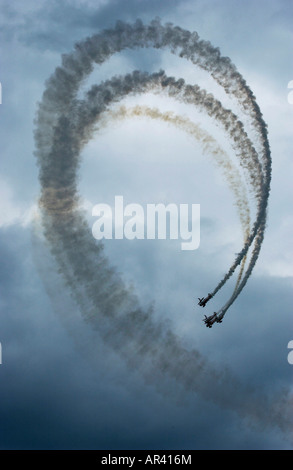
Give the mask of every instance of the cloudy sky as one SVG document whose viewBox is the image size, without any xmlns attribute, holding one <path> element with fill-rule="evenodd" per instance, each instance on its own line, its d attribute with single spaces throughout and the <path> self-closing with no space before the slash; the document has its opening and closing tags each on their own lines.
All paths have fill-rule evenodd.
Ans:
<svg viewBox="0 0 293 470">
<path fill-rule="evenodd" d="M 292 3 L 288 0 L 185 0 L 93 0 L 13 1 L 0 0 L 1 29 L 0 81 L 2 85 L 1 124 L 0 210 L 1 290 L 0 342 L 2 347 L 2 363 L 0 367 L 0 449 L 292 449 L 292 397 L 292 366 L 288 362 L 288 342 L 293 339 L 292 304 L 292 137 L 293 109 L 288 100 L 288 83 L 292 78 Z M 74 44 L 115 25 L 118 19 L 132 23 L 139 18 L 146 24 L 157 17 L 198 34 L 231 59 L 253 92 L 267 125 L 272 157 L 272 180 L 266 232 L 259 259 L 247 284 L 220 324 L 205 329 L 202 318 L 223 306 L 232 294 L 237 277 L 231 278 L 204 309 L 197 306 L 196 299 L 213 290 L 226 272 L 243 246 L 243 235 L 233 192 L 222 169 L 194 136 L 171 123 L 145 116 L 120 119 L 106 112 L 96 132 L 83 148 L 78 176 L 78 190 L 91 234 L 93 205 L 101 202 L 113 206 L 115 195 L 123 195 L 125 203 L 201 204 L 201 246 L 196 251 L 181 251 L 179 240 L 107 240 L 103 251 L 127 288 L 127 297 L 133 294 L 144 310 L 153 305 L 153 312 L 145 333 L 138 323 L 128 334 L 126 322 L 116 320 L 126 312 L 118 299 L 114 307 L 116 322 L 113 327 L 101 318 L 95 295 L 89 296 L 85 279 L 74 279 L 69 287 L 44 238 L 38 208 L 40 186 L 34 137 L 36 112 L 48 79 L 61 63 L 61 54 L 72 52 Z M 95 83 L 138 70 L 153 73 L 163 69 L 168 75 L 205 88 L 234 110 L 238 103 L 230 102 L 208 74 L 189 62 L 163 49 L 141 48 L 121 51 L 94 69 L 82 84 L 79 96 Z M 230 157 L 235 159 L 230 143 L 214 121 L 192 107 L 167 96 L 150 92 L 125 98 L 109 109 L 116 112 L 122 104 L 129 109 L 137 104 L 182 116 L 203 128 Z M 85 247 L 80 245 L 80 265 L 95 279 L 84 257 Z M 247 198 L 253 222 L 255 214 L 255 202 L 249 190 Z M 94 320 L 86 321 L 87 311 L 92 311 L 96 309 Z M 104 266 L 100 266 L 95 282 L 102 280 Z"/>
</svg>

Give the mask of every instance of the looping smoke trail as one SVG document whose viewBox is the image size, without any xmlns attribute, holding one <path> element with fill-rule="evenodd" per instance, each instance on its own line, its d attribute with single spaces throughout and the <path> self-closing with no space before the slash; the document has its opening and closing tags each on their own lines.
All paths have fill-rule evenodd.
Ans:
<svg viewBox="0 0 293 470">
<path fill-rule="evenodd" d="M 107 105 L 120 100 L 122 96 L 150 91 L 157 93 L 164 93 L 173 98 L 178 99 L 184 103 L 195 105 L 199 109 L 217 120 L 232 141 L 232 145 L 243 169 L 246 173 L 257 203 L 257 216 L 252 229 L 242 250 L 224 278 L 213 291 L 214 296 L 231 276 L 242 261 L 254 240 L 263 216 L 264 203 L 262 198 L 263 192 L 263 178 L 257 154 L 241 123 L 231 111 L 223 108 L 221 104 L 211 94 L 207 95 L 205 91 L 200 89 L 197 85 L 193 86 L 185 84 L 184 79 L 176 80 L 171 77 L 167 77 L 163 72 L 155 73 L 150 75 L 137 71 L 124 77 L 115 77 L 99 85 L 94 85 L 88 93 L 87 99 L 77 105 L 77 113 L 81 118 L 78 125 L 78 129 L 84 129 L 84 141 L 90 140 L 92 133 L 92 119 L 98 119 L 103 111 L 107 109 Z M 260 245 L 255 250 L 255 256 L 259 255 Z"/>
<path fill-rule="evenodd" d="M 278 396 L 268 397 L 243 385 L 229 371 L 212 366 L 196 349 L 190 351 L 185 348 L 181 341 L 172 331 L 168 323 L 155 320 L 152 308 L 142 308 L 136 295 L 128 290 L 121 278 L 109 263 L 103 252 L 103 246 L 95 241 L 79 207 L 79 196 L 77 190 L 77 175 L 82 147 L 92 137 L 95 124 L 110 106 L 128 95 L 148 92 L 163 93 L 170 97 L 195 106 L 216 121 L 230 140 L 254 194 L 257 208 L 256 218 L 241 252 L 220 285 L 228 279 L 247 254 L 249 247 L 254 243 L 252 258 L 241 282 L 230 300 L 230 304 L 239 295 L 251 272 L 258 256 L 264 233 L 267 201 L 269 192 L 270 170 L 270 157 L 265 125 L 253 95 L 233 64 L 208 42 L 199 39 L 197 33 L 191 33 L 169 24 L 163 26 L 156 20 L 147 25 L 139 21 L 132 25 L 119 22 L 114 29 L 105 31 L 77 44 L 74 52 L 63 56 L 61 65 L 49 79 L 38 110 L 35 133 L 36 149 L 41 187 L 40 207 L 44 232 L 63 277 L 72 295 L 80 307 L 83 316 L 108 344 L 123 357 L 128 365 L 139 367 L 144 377 L 158 385 L 166 378 L 177 381 L 188 391 L 194 391 L 225 408 L 231 409 L 256 424 L 272 426 L 288 431 L 290 424 L 282 410 L 289 406 L 291 399 L 287 392 L 281 392 Z M 93 69 L 94 64 L 101 64 L 113 54 L 127 48 L 135 47 L 168 48 L 174 53 L 191 61 L 209 72 L 228 94 L 236 98 L 259 136 L 254 146 L 237 116 L 223 107 L 219 101 L 196 85 L 186 85 L 184 81 L 168 77 L 162 72 L 151 75 L 137 71 L 124 77 L 117 77 L 92 87 L 83 100 L 76 98 L 82 82 Z M 256 150 L 257 146 L 261 147 L 261 155 Z"/>
<path fill-rule="evenodd" d="M 225 84 L 224 89 L 237 96 L 237 88 L 230 85 L 236 81 L 240 89 L 239 100 L 245 111 L 249 111 L 256 129 L 261 127 L 261 140 L 266 150 L 268 145 L 264 137 L 265 126 L 261 117 L 257 112 L 258 108 L 254 101 L 253 96 L 230 62 L 220 57 L 219 52 L 206 43 L 198 40 L 198 36 L 167 25 L 164 29 L 157 20 L 148 27 L 139 22 L 132 26 L 118 23 L 116 29 L 107 31 L 76 46 L 76 53 L 63 57 L 63 67 L 59 67 L 49 81 L 39 113 L 39 121 L 45 116 L 46 124 L 50 124 L 52 130 L 59 110 L 64 114 L 59 117 L 60 130 L 62 126 L 62 120 L 70 120 L 70 126 L 74 126 L 77 135 L 72 149 L 67 149 L 67 153 L 76 153 L 76 158 L 71 163 L 71 199 L 75 199 L 74 179 L 77 168 L 78 156 L 82 144 L 89 138 L 88 131 L 93 117 L 97 118 L 106 108 L 108 104 L 130 93 L 144 92 L 159 85 L 160 91 L 165 88 L 170 96 L 195 105 L 220 123 L 233 141 L 235 150 L 244 169 L 248 171 L 250 182 L 254 190 L 258 208 L 256 221 L 243 249 L 223 279 L 213 291 L 213 296 L 222 287 L 245 257 L 257 234 L 260 241 L 259 230 L 263 229 L 267 202 L 269 171 L 264 172 L 256 152 L 244 129 L 243 125 L 231 111 L 224 109 L 218 101 L 197 86 L 185 85 L 183 80 L 176 80 L 161 73 L 150 76 L 137 72 L 123 79 L 118 77 L 93 88 L 88 94 L 88 100 L 82 102 L 77 100 L 75 96 L 81 81 L 92 69 L 92 61 L 100 63 L 116 51 L 129 47 L 150 45 L 151 40 L 154 47 L 165 47 L 168 43 L 173 53 L 181 46 L 180 56 L 189 58 L 195 63 L 207 70 L 223 85 L 223 77 L 229 76 L 229 87 Z M 44 188 L 56 184 L 63 167 L 56 161 L 53 181 L 46 181 L 46 165 L 44 161 L 40 174 L 40 179 Z M 251 264 L 244 276 L 245 281 L 258 256 L 261 244 L 255 243 Z M 36 141 L 44 147 L 45 142 L 41 142 L 42 136 L 36 132 Z M 270 160 L 268 152 L 261 158 L 266 164 Z M 245 90 L 247 95 L 244 106 L 243 97 Z M 70 118 L 64 115 L 66 108 Z M 238 286 L 237 295 L 240 291 L 242 284 Z M 62 95 L 59 88 L 64 89 Z M 56 154 L 52 152 L 51 159 Z M 222 69 L 222 75 L 218 72 Z M 76 120 L 71 116 L 76 116 Z"/>
</svg>

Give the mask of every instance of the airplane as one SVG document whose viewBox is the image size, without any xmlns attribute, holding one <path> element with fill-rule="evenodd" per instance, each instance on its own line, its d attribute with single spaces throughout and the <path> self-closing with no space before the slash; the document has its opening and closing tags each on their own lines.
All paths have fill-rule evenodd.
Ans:
<svg viewBox="0 0 293 470">
<path fill-rule="evenodd" d="M 211 328 L 212 326 L 215 322 L 220 323 L 222 323 L 222 319 L 221 319 L 218 317 L 216 312 L 214 312 L 214 314 L 208 317 L 205 314 L 205 318 L 203 320 L 208 328 Z"/>
<path fill-rule="evenodd" d="M 203 298 L 198 298 L 199 301 L 198 304 L 199 305 L 203 307 L 205 307 L 206 303 L 212 298 L 212 294 L 211 296 L 210 292 L 206 298 L 202 297 Z"/>
</svg>

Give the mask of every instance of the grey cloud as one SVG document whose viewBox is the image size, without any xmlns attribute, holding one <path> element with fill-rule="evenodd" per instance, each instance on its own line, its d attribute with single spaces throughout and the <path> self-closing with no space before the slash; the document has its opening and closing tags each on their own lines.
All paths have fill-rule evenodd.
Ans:
<svg viewBox="0 0 293 470">
<path fill-rule="evenodd" d="M 0 409 L 2 432 L 0 445 L 2 449 L 171 449 L 250 449 L 289 448 L 290 444 L 273 428 L 256 429 L 252 430 L 246 427 L 245 421 L 234 413 L 202 399 L 192 392 L 183 394 L 178 384 L 169 383 L 170 393 L 158 394 L 151 381 L 147 385 L 140 377 L 139 370 L 129 370 L 117 355 L 82 323 L 76 323 L 70 335 L 60 322 L 62 315 L 53 313 L 49 300 L 44 293 L 42 283 L 31 259 L 29 231 L 14 228 L 1 235 L 1 245 L 6 254 L 6 271 L 16 266 L 22 274 L 15 283 L 14 276 L 8 276 L 5 289 L 2 293 L 2 302 L 0 328 L 0 339 L 3 345 L 4 360 L 0 368 L 1 392 Z M 268 295 L 262 298 L 258 307 L 260 313 L 279 308 L 286 314 L 283 320 L 290 319 L 291 291 L 290 284 L 273 278 L 254 283 L 255 287 L 248 292 L 251 299 L 246 319 L 236 318 L 248 303 L 240 304 L 227 331 L 208 341 L 212 356 L 226 349 L 220 344 L 229 342 L 229 354 L 224 358 L 218 357 L 218 363 L 230 363 L 242 377 L 255 387 L 269 391 L 277 385 L 290 385 L 289 366 L 286 362 L 286 347 L 283 343 L 288 333 L 285 321 L 281 326 L 277 316 L 265 329 L 260 329 L 264 316 L 258 319 L 254 312 L 258 291 L 263 291 L 264 285 L 269 286 Z M 57 303 L 58 308 L 70 309 L 72 305 L 63 295 Z M 63 281 L 48 270 L 43 276 L 49 276 L 55 287 Z M 274 337 L 276 358 L 268 360 L 265 351 L 272 351 L 271 343 Z M 24 249 L 28 253 L 26 261 L 18 256 Z M 251 404 L 251 395 L 237 397 Z M 251 343 L 254 326 L 248 327 L 253 321 L 255 328 L 254 339 Z M 277 303 L 276 295 L 281 293 L 281 299 Z M 239 334 L 239 324 L 243 327 L 243 332 Z M 30 278 L 30 290 L 27 282 Z M 261 343 L 263 354 L 259 350 Z M 165 380 L 159 375 L 158 380 Z"/>
<path fill-rule="evenodd" d="M 68 286 L 80 306 L 86 322 L 90 323 L 106 342 L 125 359 L 130 368 L 140 368 L 147 381 L 151 380 L 161 391 L 169 387 L 164 384 L 175 379 L 188 392 L 196 392 L 224 408 L 231 408 L 241 416 L 265 426 L 279 423 L 281 429 L 288 429 L 287 417 L 279 411 L 279 399 L 285 402 L 280 406 L 285 408 L 290 401 L 289 393 L 268 397 L 244 385 L 225 368 L 219 369 L 209 362 L 195 349 L 187 350 L 165 321 L 154 321 L 152 308 L 142 309 L 136 296 L 126 288 L 116 271 L 109 264 L 100 245 L 95 245 L 87 229 L 82 214 L 75 210 L 77 199 L 75 184 L 81 144 L 89 139 L 92 121 L 114 100 L 126 93 L 146 91 L 150 83 L 166 88 L 170 96 L 177 96 L 198 104 L 220 120 L 230 131 L 230 136 L 239 144 L 244 161 L 250 155 L 253 161 L 250 174 L 257 170 L 260 174 L 259 181 L 253 185 L 258 196 L 258 212 L 254 227 L 247 243 L 224 279 L 215 290 L 219 290 L 234 271 L 256 236 L 257 241 L 248 270 L 223 314 L 241 291 L 247 280 L 257 259 L 264 232 L 266 207 L 270 180 L 270 154 L 266 134 L 266 127 L 252 93 L 228 59 L 220 57 L 219 51 L 213 48 L 210 43 L 199 41 L 197 35 L 168 25 L 163 28 L 157 20 L 147 28 L 138 20 L 134 26 L 119 22 L 114 31 L 108 31 L 76 45 L 75 54 L 63 56 L 63 67 L 58 67 L 48 82 L 43 101 L 40 106 L 36 133 L 37 155 L 40 166 L 40 180 L 42 184 L 41 207 L 43 211 L 44 231 Z M 145 73 L 135 72 L 124 79 L 117 77 L 91 89 L 86 102 L 73 102 L 75 113 L 71 112 L 70 103 L 76 93 L 79 81 L 91 70 L 91 60 L 102 63 L 113 51 L 129 46 L 142 44 L 160 46 L 171 43 L 172 51 L 182 47 L 181 55 L 185 55 L 211 72 L 218 82 L 237 97 L 250 116 L 262 147 L 260 162 L 248 141 L 242 125 L 229 111 L 220 110 L 221 106 L 212 96 L 200 91 L 197 87 L 185 86 L 184 81 L 166 77 L 162 72 L 149 76 Z M 250 399 L 247 403 L 243 398 L 249 395 Z M 251 152 L 244 152 L 248 146 Z M 199 49 L 199 59 L 195 55 Z M 69 114 L 75 117 L 70 121 Z M 269 406 L 270 416 L 266 415 Z"/>
<path fill-rule="evenodd" d="M 100 335 L 83 327 L 78 328 L 78 319 L 70 321 L 77 306 L 65 298 L 65 290 L 60 294 L 58 316 L 54 319 L 50 304 L 29 259 L 28 233 L 17 228 L 2 233 L 1 271 L 2 291 L 0 340 L 3 344 L 4 364 L 0 366 L 1 388 L 0 412 L 5 431 L 1 447 L 6 448 L 241 448 L 282 448 L 292 445 L 270 424 L 263 430 L 252 430 L 245 425 L 245 417 L 204 400 L 214 392 L 203 393 L 202 399 L 192 392 L 182 391 L 179 384 L 164 377 L 159 389 L 163 397 L 154 390 L 153 380 L 161 381 L 161 374 L 155 375 L 146 386 L 139 374 L 140 360 L 136 370 L 126 367 L 122 360 L 106 345 L 101 346 Z M 249 409 L 253 402 L 252 397 L 275 399 L 274 406 L 280 400 L 280 421 L 291 418 L 286 404 L 282 404 L 279 391 L 282 387 L 291 390 L 291 370 L 287 360 L 287 343 L 290 339 L 291 311 L 292 302 L 290 280 L 266 278 L 259 279 L 256 275 L 233 305 L 233 315 L 226 317 L 224 329 L 199 334 L 200 314 L 197 310 L 193 323 L 203 357 L 214 369 L 228 367 L 231 387 L 223 385 L 223 395 L 228 395 L 233 385 L 240 391 L 234 400 L 235 408 Z M 127 19 L 133 15 L 132 8 L 146 8 L 138 14 L 146 19 L 157 14 L 157 2 L 136 2 L 129 2 L 124 10 L 114 1 L 95 15 L 88 9 L 73 9 L 63 2 L 50 3 L 48 10 L 44 8 L 31 14 L 6 13 L 9 23 L 1 30 L 8 41 L 17 38 L 32 51 L 63 51 L 71 48 L 73 42 L 105 26 L 112 26 L 117 17 Z M 177 317 L 177 324 L 190 330 L 184 311 L 189 299 L 195 298 L 194 287 L 199 276 L 203 285 L 210 286 L 210 274 L 222 275 L 217 266 L 211 268 L 199 255 L 196 269 L 190 269 L 191 260 L 177 267 L 178 276 L 167 272 L 162 276 L 171 282 L 161 295 L 166 299 L 161 302 L 158 317 Z M 141 259 L 145 266 L 141 282 L 148 285 L 147 293 L 160 290 L 161 273 L 151 279 L 153 266 L 161 255 L 167 267 L 168 254 L 156 248 L 145 251 Z M 68 332 L 72 328 L 78 352 L 73 350 L 71 340 L 58 324 L 64 309 L 68 315 Z M 195 341 L 191 333 L 187 339 L 180 340 L 186 351 L 191 351 Z M 26 180 L 25 171 L 15 164 L 16 181 Z M 160 2 L 161 13 L 169 14 L 170 2 Z M 236 55 L 242 47 L 236 39 L 231 46 Z M 19 106 L 19 127 L 27 117 Z M 27 163 L 33 151 L 21 154 Z M 57 276 L 52 285 L 63 284 Z M 24 182 L 25 191 L 30 192 L 31 188 Z M 246 28 L 248 20 L 239 23 Z M 146 294 L 142 305 L 148 304 Z M 40 73 L 34 69 L 33 76 Z M 169 322 L 168 328 L 175 325 Z"/>
</svg>

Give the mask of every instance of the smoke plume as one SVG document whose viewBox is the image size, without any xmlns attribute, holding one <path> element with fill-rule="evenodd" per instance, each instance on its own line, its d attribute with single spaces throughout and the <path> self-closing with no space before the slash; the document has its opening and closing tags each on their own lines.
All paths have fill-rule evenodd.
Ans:
<svg viewBox="0 0 293 470">
<path fill-rule="evenodd" d="M 86 322 L 132 367 L 139 368 L 146 379 L 157 385 L 164 377 L 179 383 L 187 390 L 198 394 L 260 425 L 276 425 L 287 432 L 289 425 L 285 411 L 292 401 L 288 393 L 283 392 L 278 396 L 269 397 L 244 385 L 227 370 L 215 367 L 195 349 L 187 350 L 168 323 L 154 319 L 153 307 L 143 308 L 136 295 L 127 288 L 121 277 L 110 264 L 103 251 L 103 245 L 95 241 L 80 207 L 80 199 L 77 189 L 81 150 L 92 137 L 96 128 L 113 119 L 143 114 L 155 119 L 162 119 L 192 135 L 201 143 L 205 153 L 212 154 L 224 173 L 235 198 L 244 232 L 243 248 L 212 293 L 216 294 L 241 264 L 241 269 L 233 294 L 220 312 L 222 318 L 243 289 L 258 258 L 266 226 L 266 215 L 270 186 L 271 159 L 265 124 L 252 92 L 229 58 L 221 56 L 220 51 L 208 42 L 199 39 L 198 35 L 169 24 L 163 25 L 156 19 L 146 26 L 139 19 L 133 24 L 118 22 L 115 28 L 104 31 L 76 44 L 74 52 L 62 56 L 62 64 L 47 81 L 43 97 L 38 109 L 35 133 L 36 151 L 41 187 L 40 208 L 44 233 L 62 275 Z M 220 101 L 197 85 L 186 84 L 183 79 L 170 78 L 162 71 L 151 74 L 139 71 L 123 76 L 117 76 L 91 87 L 82 100 L 78 98 L 78 92 L 83 81 L 92 71 L 95 64 L 101 64 L 113 55 L 127 48 L 146 48 L 166 49 L 207 71 L 229 96 L 235 99 L 255 132 L 256 140 L 252 141 L 239 117 L 222 105 Z M 256 211 L 255 220 L 251 221 L 246 195 L 241 176 L 216 141 L 198 126 L 184 118 L 149 108 L 120 109 L 117 114 L 110 107 L 127 96 L 135 96 L 149 91 L 166 96 L 195 107 L 215 121 L 230 142 L 254 198 Z M 245 262 L 248 257 L 248 265 L 245 270 Z"/>
</svg>

